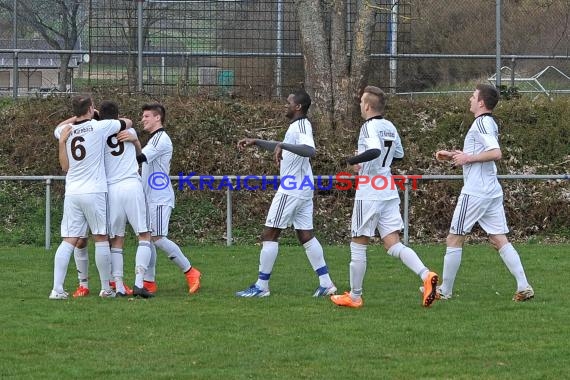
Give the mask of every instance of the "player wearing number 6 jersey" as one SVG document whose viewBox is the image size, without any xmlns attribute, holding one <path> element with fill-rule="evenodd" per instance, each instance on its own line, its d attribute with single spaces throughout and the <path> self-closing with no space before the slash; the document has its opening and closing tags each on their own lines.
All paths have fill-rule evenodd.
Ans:
<svg viewBox="0 0 570 380">
<path fill-rule="evenodd" d="M 366 268 L 366 253 L 370 239 L 378 229 L 388 254 L 400 260 L 423 280 L 425 291 L 423 295 L 422 306 L 429 307 L 435 299 L 438 276 L 427 268 L 413 250 L 400 242 L 399 234 L 403 224 L 399 208 L 399 196 L 396 189 L 376 190 L 371 183 L 359 184 L 356 192 L 352 218 L 351 262 L 349 267 L 351 291 L 340 295 L 331 295 L 331 300 L 339 306 L 358 307 L 363 306 L 362 293 L 362 286 Z M 399 135 L 394 125 L 383 117 L 386 100 L 384 92 L 377 87 L 367 86 L 362 94 L 360 103 L 361 115 L 365 121 L 361 128 L 358 143 L 358 154 L 347 161 L 359 175 L 371 178 L 378 176 L 391 177 L 390 167 L 393 160 L 403 158 L 404 153 Z"/>
<path fill-rule="evenodd" d="M 100 121 L 92 120 L 94 109 L 92 99 L 88 96 L 79 95 L 72 98 L 72 104 L 74 116 L 72 120 L 73 124 L 62 133 L 61 125 L 56 128 L 55 135 L 60 141 L 60 156 L 64 153 L 68 159 L 65 191 L 64 208 L 61 229 L 62 242 L 56 252 L 54 262 L 54 284 L 49 299 L 66 299 L 68 295 L 63 288 L 64 281 L 70 257 L 79 238 L 84 236 L 88 226 L 95 240 L 95 258 L 101 281 L 100 297 L 114 297 L 115 294 L 110 287 L 111 268 L 110 251 L 107 239 L 108 228 L 107 223 L 107 181 L 104 164 L 104 145 L 107 138 L 125 128 L 130 128 L 132 123 L 129 119 Z"/>
<path fill-rule="evenodd" d="M 136 272 L 134 296 L 151 297 L 153 295 L 143 289 L 143 276 L 149 264 L 151 254 L 150 241 L 150 230 L 147 216 L 146 203 L 136 158 L 137 150 L 134 144 L 119 141 L 115 133 L 106 139 L 104 160 L 108 186 L 109 234 L 111 245 L 111 252 L 112 284 L 117 296 L 125 296 L 134 292 L 123 284 L 123 253 L 124 237 L 127 220 L 138 236 L 139 242 L 136 254 L 135 274 Z M 81 238 L 75 248 L 74 257 L 77 269 L 79 284 L 77 290 L 73 293 L 73 297 L 81 297 L 89 295 L 88 278 L 88 272 L 89 260 L 87 250 L 87 238 Z M 114 102 L 106 100 L 99 103 L 97 120 L 119 119 L 119 112 L 118 105 Z M 69 166 L 67 154 L 62 154 L 60 162 L 64 168 Z M 124 132 L 136 136 L 136 132 L 132 127 Z M 56 135 L 60 132 L 58 128 Z"/>
</svg>

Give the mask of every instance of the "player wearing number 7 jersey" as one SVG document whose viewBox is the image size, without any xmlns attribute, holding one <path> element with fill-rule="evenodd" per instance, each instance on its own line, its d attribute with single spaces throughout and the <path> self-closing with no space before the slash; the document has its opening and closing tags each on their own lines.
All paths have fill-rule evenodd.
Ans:
<svg viewBox="0 0 570 380">
<path fill-rule="evenodd" d="M 397 189 L 375 189 L 372 183 L 359 184 L 356 191 L 352 219 L 351 261 L 349 266 L 351 291 L 340 295 L 331 295 L 331 300 L 339 306 L 358 307 L 363 306 L 362 293 L 362 286 L 366 268 L 366 253 L 370 238 L 374 236 L 377 228 L 389 255 L 400 259 L 404 264 L 421 278 L 424 284 L 422 306 L 429 307 L 435 299 L 438 275 L 427 268 L 413 250 L 400 242 L 399 234 L 403 224 L 399 208 L 400 201 Z M 367 86 L 362 94 L 360 103 L 361 115 L 365 121 L 361 128 L 358 143 L 358 154 L 346 160 L 359 175 L 369 177 L 382 176 L 386 178 L 391 176 L 391 164 L 393 160 L 403 158 L 404 152 L 399 135 L 394 125 L 382 117 L 387 99 L 384 93 L 379 87 Z"/>
<path fill-rule="evenodd" d="M 101 281 L 100 297 L 114 297 L 115 295 L 110 286 L 111 268 L 110 251 L 107 239 L 107 181 L 104 164 L 105 143 L 108 137 L 124 129 L 131 127 L 132 123 L 129 119 L 96 121 L 92 119 L 94 112 L 93 102 L 90 96 L 79 95 L 72 98 L 72 105 L 74 117 L 61 124 L 56 128 L 55 135 L 60 141 L 60 156 L 63 149 L 68 159 L 65 192 L 64 209 L 61 227 L 62 242 L 56 252 L 54 262 L 54 284 L 49 299 L 66 299 L 68 295 L 63 288 L 66 273 L 70 257 L 79 238 L 83 236 L 88 226 L 95 240 L 95 258 Z M 62 125 L 70 122 L 74 123 L 63 133 Z"/>
</svg>

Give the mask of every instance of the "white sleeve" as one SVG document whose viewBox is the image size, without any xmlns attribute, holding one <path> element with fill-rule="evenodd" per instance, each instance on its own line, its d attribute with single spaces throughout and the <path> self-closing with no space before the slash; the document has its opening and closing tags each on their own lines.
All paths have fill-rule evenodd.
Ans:
<svg viewBox="0 0 570 380">
<path fill-rule="evenodd" d="M 359 139 L 364 145 L 364 150 L 361 152 L 357 152 L 360 154 L 367 150 L 374 149 L 382 149 L 381 141 L 376 133 L 375 129 L 370 126 L 370 123 L 367 122 L 362 126 L 360 134 Z"/>
<path fill-rule="evenodd" d="M 107 137 L 113 135 L 117 133 L 121 130 L 121 124 L 120 120 L 110 119 L 106 119 L 104 120 L 94 121 L 97 123 L 95 124 L 98 128 L 102 128 L 105 130 L 105 134 Z"/>
<path fill-rule="evenodd" d="M 306 145 L 315 148 L 315 144 L 312 135 L 305 133 L 299 132 L 297 135 L 297 143 L 302 145 Z"/>
<path fill-rule="evenodd" d="M 150 163 L 156 159 L 157 157 L 161 155 L 160 145 L 159 143 L 157 147 L 152 144 L 148 144 L 143 148 L 142 149 L 142 153 L 146 158 L 146 163 Z"/>
<path fill-rule="evenodd" d="M 54 133 L 55 138 L 59 140 L 59 138 L 63 129 L 70 124 L 64 124 L 55 128 Z"/>
<path fill-rule="evenodd" d="M 488 151 L 500 148 L 497 138 L 496 131 L 497 127 L 495 121 L 489 117 L 485 117 L 480 119 L 475 130 L 475 137 L 479 143 L 481 143 L 484 147 L 484 151 Z"/>
<path fill-rule="evenodd" d="M 399 134 L 394 142 L 395 144 L 394 158 L 403 158 L 404 156 L 404 151 Z"/>
<path fill-rule="evenodd" d="M 495 149 L 499 149 L 500 147 L 498 142 L 494 135 L 490 134 L 485 134 L 477 132 L 476 135 L 480 143 L 482 143 L 485 147 L 484 151 L 489 151 Z"/>
<path fill-rule="evenodd" d="M 373 136 L 371 137 L 365 138 L 363 139 L 365 147 L 365 152 L 366 150 L 375 149 L 382 149 L 380 140 L 379 139 L 377 136 Z"/>
<path fill-rule="evenodd" d="M 134 136 L 137 137 L 138 137 L 136 130 L 134 128 L 130 128 L 126 130 L 129 131 L 127 132 Z"/>
<path fill-rule="evenodd" d="M 476 139 L 484 146 L 484 151 L 489 151 L 495 149 L 500 149 L 499 145 L 494 129 L 493 125 L 488 124 L 485 128 L 481 129 L 477 128 L 475 132 Z"/>
</svg>

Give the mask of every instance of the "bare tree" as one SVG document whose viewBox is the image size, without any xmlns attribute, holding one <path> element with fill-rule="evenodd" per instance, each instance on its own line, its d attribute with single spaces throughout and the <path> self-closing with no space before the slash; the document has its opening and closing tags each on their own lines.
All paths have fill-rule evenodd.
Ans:
<svg viewBox="0 0 570 380">
<path fill-rule="evenodd" d="M 73 0 L 52 0 L 48 1 L 40 0 L 18 0 L 16 8 L 18 20 L 35 30 L 54 50 L 73 50 L 78 40 L 79 35 L 86 21 L 85 12 L 80 12 L 81 7 L 85 5 L 89 1 Z M 69 53 L 61 53 L 60 58 L 59 77 L 60 75 L 59 91 L 65 91 L 68 83 L 70 83 L 70 75 L 68 67 L 72 55 Z M 13 1 L 9 0 L 0 0 L 0 8 L 8 11 L 13 12 Z"/>
<path fill-rule="evenodd" d="M 360 90 L 366 85 L 370 64 L 371 36 L 374 29 L 376 13 L 380 8 L 371 0 L 357 0 L 357 8 L 352 33 L 351 44 L 347 44 L 347 1 L 335 0 L 295 0 L 300 28 L 305 67 L 305 83 L 308 91 L 315 100 L 315 110 L 324 125 L 333 127 L 338 126 L 349 126 L 357 109 L 357 98 Z"/>
</svg>

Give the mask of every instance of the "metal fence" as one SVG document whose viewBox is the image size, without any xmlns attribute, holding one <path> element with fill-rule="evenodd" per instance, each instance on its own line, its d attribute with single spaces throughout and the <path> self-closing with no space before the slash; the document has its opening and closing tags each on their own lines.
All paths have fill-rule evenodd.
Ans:
<svg viewBox="0 0 570 380">
<path fill-rule="evenodd" d="M 65 176 L 0 176 L 0 181 L 22 181 L 45 182 L 45 250 L 51 249 L 51 228 L 52 223 L 51 218 L 52 200 L 51 189 L 54 181 L 65 181 Z M 403 201 L 403 218 L 404 222 L 403 237 L 404 243 L 408 244 L 410 233 L 410 225 L 409 221 L 411 202 L 410 193 L 413 189 L 414 184 L 406 178 L 404 182 Z M 233 198 L 231 189 L 227 188 L 226 193 L 226 245 L 231 247 L 233 240 Z M 565 174 L 561 175 L 498 175 L 498 179 L 507 180 L 570 180 L 570 174 Z M 415 176 L 418 182 L 425 181 L 456 181 L 464 179 L 462 175 L 422 175 L 420 176 Z M 210 176 L 213 180 L 217 181 L 225 179 L 235 182 L 237 176 L 231 175 L 229 176 Z M 315 176 L 315 181 L 318 178 L 335 178 L 335 176 L 329 175 L 322 175 L 320 176 Z M 180 178 L 176 176 L 171 176 L 169 180 L 177 182 Z M 270 178 L 278 179 L 280 176 L 266 176 Z"/>
<path fill-rule="evenodd" d="M 58 75 L 43 83 L 38 74 L 56 66 L 64 54 L 75 53 L 68 68 L 74 81 L 69 88 L 79 89 L 85 86 L 110 86 L 125 91 L 143 90 L 155 94 L 235 93 L 243 95 L 279 96 L 303 82 L 304 72 L 297 17 L 298 10 L 294 0 L 193 1 L 151 0 L 83 0 L 75 16 L 81 32 L 78 40 L 70 50 L 56 49 L 37 38 L 38 34 L 16 13 L 9 11 L 11 2 L 17 7 L 18 1 L 0 0 L 0 24 L 7 26 L 0 33 L 0 90 L 18 92 L 10 78 L 10 71 L 20 72 L 19 86 L 25 91 L 58 92 Z M 462 90 L 471 88 L 473 81 L 489 80 L 519 88 L 524 91 L 563 92 L 570 90 L 569 32 L 570 2 L 560 0 L 538 1 L 530 0 L 379 0 L 371 3 L 377 9 L 376 26 L 370 42 L 373 61 L 369 81 L 398 92 Z M 356 0 L 348 0 L 346 4 L 347 43 L 350 44 L 355 21 Z M 20 8 L 28 0 L 20 0 Z"/>
<path fill-rule="evenodd" d="M 91 52 L 107 51 L 111 54 L 95 54 L 90 79 L 97 81 L 101 78 L 111 77 L 119 80 L 130 89 L 136 87 L 149 92 L 175 92 L 181 94 L 190 94 L 198 92 L 246 93 L 250 95 L 278 96 L 292 88 L 297 88 L 304 80 L 303 58 L 299 41 L 300 37 L 294 0 L 284 0 L 218 2 L 214 1 L 186 2 L 148 1 L 141 3 L 107 0 L 101 0 L 99 5 L 90 9 L 90 23 L 89 44 Z M 396 53 L 396 45 L 392 46 L 392 35 L 396 33 L 403 38 L 409 33 L 410 7 L 408 2 L 399 1 L 398 12 L 400 19 L 392 15 L 391 0 L 379 2 L 380 7 L 374 33 L 371 41 L 373 52 L 377 54 L 389 54 L 393 48 Z M 355 21 L 355 1 L 348 1 L 346 27 L 350 32 Z M 387 82 L 388 70 L 376 71 L 378 79 Z M 109 8 L 116 15 L 128 15 L 117 22 L 109 17 Z M 139 13 L 139 21 L 131 17 L 137 5 L 142 8 Z M 142 55 L 126 54 L 137 50 L 137 46 L 142 46 Z M 352 43 L 349 32 L 347 44 Z"/>
</svg>

